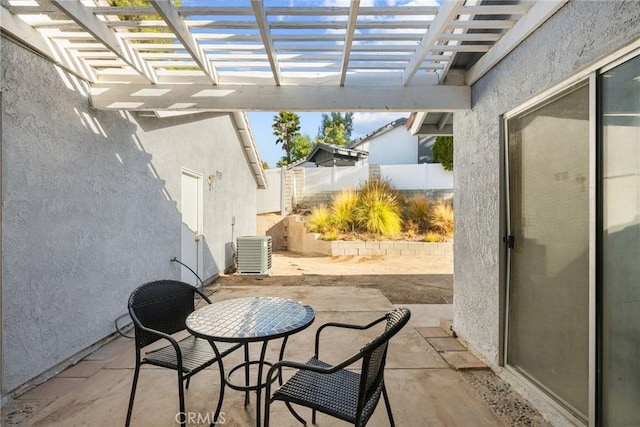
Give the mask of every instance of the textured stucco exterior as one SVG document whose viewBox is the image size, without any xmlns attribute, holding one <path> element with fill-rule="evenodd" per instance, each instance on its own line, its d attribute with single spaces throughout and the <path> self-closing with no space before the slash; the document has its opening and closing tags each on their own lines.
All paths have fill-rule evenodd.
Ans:
<svg viewBox="0 0 640 427">
<path fill-rule="evenodd" d="M 44 59 L 2 38 L 2 247 L 3 395 L 114 332 L 114 319 L 126 311 L 127 299 L 133 288 L 147 281 L 163 278 L 181 279 L 179 266 L 169 261 L 175 256 L 180 257 L 181 214 L 180 210 L 181 168 L 187 168 L 204 176 L 204 279 L 209 278 L 230 264 L 232 236 L 255 234 L 256 184 L 240 146 L 232 115 L 201 114 L 165 119 L 139 117 L 134 113 L 95 111 L 90 109 L 85 84 Z M 214 188 L 207 188 L 206 176 L 220 172 Z M 232 216 L 237 219 L 232 231 Z"/>
<path fill-rule="evenodd" d="M 501 221 L 500 209 L 503 197 L 501 190 L 501 115 L 575 74 L 600 59 L 611 54 L 640 37 L 640 2 L 630 1 L 570 1 L 472 87 L 472 111 L 454 114 L 455 160 L 454 207 L 455 211 L 454 326 L 456 332 L 493 365 L 499 364 L 501 279 L 502 262 Z"/>
</svg>

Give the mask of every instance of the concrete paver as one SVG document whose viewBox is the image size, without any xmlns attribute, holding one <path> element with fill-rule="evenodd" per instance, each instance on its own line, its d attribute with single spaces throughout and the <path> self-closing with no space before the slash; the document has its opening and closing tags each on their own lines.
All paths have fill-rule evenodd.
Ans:
<svg viewBox="0 0 640 427">
<path fill-rule="evenodd" d="M 487 369 L 487 366 L 478 358 L 468 351 L 445 351 L 440 354 L 452 368 L 457 370 L 480 369 Z"/>
<path fill-rule="evenodd" d="M 456 339 L 451 337 L 440 338 L 436 337 L 434 338 L 427 338 L 427 341 L 433 346 L 435 350 L 439 352 L 450 351 L 463 351 L 467 349 Z"/>
<path fill-rule="evenodd" d="M 442 328 L 438 327 L 417 327 L 416 330 L 420 333 L 422 337 L 426 338 L 445 337 L 449 337 L 449 336 Z"/>
</svg>

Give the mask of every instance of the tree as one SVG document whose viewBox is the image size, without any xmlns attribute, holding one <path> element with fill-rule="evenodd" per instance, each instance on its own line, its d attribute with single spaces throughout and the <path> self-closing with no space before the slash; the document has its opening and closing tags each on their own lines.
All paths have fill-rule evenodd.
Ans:
<svg viewBox="0 0 640 427">
<path fill-rule="evenodd" d="M 441 163 L 444 169 L 448 171 L 453 171 L 453 136 L 438 136 L 435 141 L 433 148 L 433 153 L 435 162 Z"/>
<path fill-rule="evenodd" d="M 146 7 L 150 6 L 150 0 L 108 0 L 110 6 L 119 7 Z M 162 20 L 161 15 L 118 15 L 119 20 L 132 21 Z M 144 32 L 151 33 L 170 32 L 170 29 L 140 27 L 142 28 L 131 28 L 127 30 L 130 32 Z M 139 43 L 170 44 L 174 42 L 170 39 L 159 39 L 155 40 L 141 40 L 137 42 Z M 182 7 L 182 0 L 175 0 L 173 4 L 174 7 Z M 160 53 L 171 52 L 173 51 L 161 50 L 154 50 L 153 53 Z"/>
<path fill-rule="evenodd" d="M 332 112 L 329 114 L 322 114 L 322 121 L 318 131 L 317 141 L 323 142 L 336 145 L 347 146 L 351 141 L 351 135 L 353 128 L 353 113 L 349 112 L 344 114 L 344 116 L 339 112 Z"/>
<path fill-rule="evenodd" d="M 312 147 L 311 139 L 309 135 L 297 133 L 294 137 L 292 143 L 291 157 L 291 161 L 289 162 L 286 156 L 283 156 L 277 164 L 278 167 L 284 166 L 292 163 L 304 158 L 310 154 Z"/>
<path fill-rule="evenodd" d="M 286 155 L 281 161 L 287 160 L 285 164 L 292 163 L 293 142 L 296 135 L 299 134 L 300 126 L 300 120 L 298 115 L 292 112 L 286 111 L 281 111 L 278 115 L 274 116 L 274 123 L 272 126 L 274 136 L 276 136 L 276 145 L 281 143 Z"/>
<path fill-rule="evenodd" d="M 345 125 L 342 123 L 330 123 L 324 130 L 324 136 L 316 138 L 316 142 L 322 142 L 336 145 L 341 146 L 345 146 L 349 144 L 350 140 L 346 136 Z"/>
</svg>

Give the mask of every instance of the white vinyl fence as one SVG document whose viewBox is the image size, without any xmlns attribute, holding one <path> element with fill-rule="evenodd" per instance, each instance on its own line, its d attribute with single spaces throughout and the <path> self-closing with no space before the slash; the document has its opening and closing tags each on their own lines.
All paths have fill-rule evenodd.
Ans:
<svg viewBox="0 0 640 427">
<path fill-rule="evenodd" d="M 453 189 L 453 172 L 446 171 L 440 163 L 427 163 L 423 164 L 393 165 L 380 165 L 380 176 L 384 179 L 388 179 L 397 190 L 424 190 L 447 189 Z"/>
<path fill-rule="evenodd" d="M 282 178 L 283 170 L 281 169 L 270 169 L 264 171 L 267 183 L 267 189 L 262 189 L 257 191 L 257 207 L 258 213 L 263 213 L 280 212 L 284 210 L 283 203 L 283 190 L 282 192 L 283 184 Z"/>
<path fill-rule="evenodd" d="M 369 170 L 368 165 L 361 165 L 349 167 L 328 167 L 304 168 L 304 191 L 338 191 L 344 189 L 351 188 L 356 189 L 369 178 Z"/>
<path fill-rule="evenodd" d="M 357 189 L 373 175 L 388 180 L 397 190 L 406 190 L 432 192 L 449 191 L 453 190 L 453 172 L 445 171 L 440 163 L 430 164 L 383 165 L 363 165 L 348 167 L 321 167 L 313 168 L 297 167 L 289 170 L 285 169 L 270 169 L 265 171 L 267 179 L 268 188 L 264 190 L 258 190 L 257 203 L 258 213 L 280 212 L 284 214 L 296 206 L 296 201 L 307 200 L 317 198 L 316 202 L 324 198 L 331 198 L 331 193 L 350 188 Z"/>
</svg>

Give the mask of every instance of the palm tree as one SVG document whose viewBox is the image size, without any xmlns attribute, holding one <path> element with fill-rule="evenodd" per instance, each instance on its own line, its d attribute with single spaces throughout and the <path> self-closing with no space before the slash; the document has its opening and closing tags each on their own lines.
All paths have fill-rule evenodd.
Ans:
<svg viewBox="0 0 640 427">
<path fill-rule="evenodd" d="M 286 154 L 287 164 L 291 164 L 291 153 L 294 147 L 293 145 L 294 137 L 299 133 L 300 127 L 300 120 L 298 115 L 292 112 L 286 111 L 281 111 L 278 115 L 274 116 L 274 123 L 272 126 L 274 136 L 276 136 L 276 145 L 282 142 L 282 147 Z"/>
</svg>

